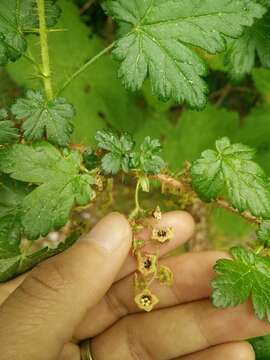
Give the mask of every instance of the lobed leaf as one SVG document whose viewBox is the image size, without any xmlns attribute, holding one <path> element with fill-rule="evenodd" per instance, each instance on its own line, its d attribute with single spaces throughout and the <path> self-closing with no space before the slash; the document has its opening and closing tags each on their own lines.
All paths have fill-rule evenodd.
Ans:
<svg viewBox="0 0 270 360">
<path fill-rule="evenodd" d="M 96 135 L 97 144 L 99 148 L 100 148 L 105 150 L 109 152 L 102 158 L 102 167 L 106 174 L 116 174 L 120 170 L 127 172 L 129 169 L 129 152 L 133 149 L 135 144 L 130 135 L 126 134 L 120 136 L 120 137 L 110 131 L 99 131 Z"/>
<path fill-rule="evenodd" d="M 241 144 L 231 144 L 228 138 L 222 138 L 216 142 L 216 151 L 210 150 L 203 152 L 201 158 L 194 162 L 191 169 L 192 183 L 194 188 L 202 198 L 208 201 L 216 198 L 220 195 L 226 195 L 233 206 L 242 212 L 248 210 L 254 215 L 263 218 L 270 218 L 270 190 L 266 175 L 262 169 L 253 159 L 255 153 L 253 149 Z"/>
<path fill-rule="evenodd" d="M 131 155 L 131 166 L 135 168 L 139 169 L 145 173 L 155 174 L 160 173 L 161 169 L 165 167 L 165 163 L 163 159 L 159 155 L 162 149 L 160 142 L 156 139 L 151 139 L 148 135 L 144 140 L 140 147 L 140 150 L 132 154 Z"/>
<path fill-rule="evenodd" d="M 252 250 L 247 250 L 242 247 L 236 247 L 231 250 L 233 260 L 225 259 L 218 260 L 214 268 L 217 273 L 217 277 L 213 280 L 212 285 L 214 291 L 212 296 L 213 302 L 215 306 L 224 308 L 234 306 L 236 306 L 245 302 L 250 295 L 251 297 L 254 309 L 257 316 L 260 319 L 266 318 L 270 323 L 270 258 L 255 254 Z"/>
<path fill-rule="evenodd" d="M 25 98 L 19 98 L 11 108 L 12 113 L 19 120 L 24 120 L 22 127 L 24 134 L 24 138 L 28 141 L 42 140 L 45 136 L 47 140 L 56 145 L 65 146 L 69 143 L 71 135 L 73 131 L 73 125 L 72 120 L 75 115 L 75 112 L 73 106 L 66 102 L 64 98 L 59 98 L 48 101 L 45 99 L 41 92 L 30 90 L 27 93 Z"/>
<path fill-rule="evenodd" d="M 21 220 L 24 231 L 26 235 L 29 239 L 35 239 L 42 235 L 43 236 L 47 235 L 49 231 L 62 227 L 68 220 L 71 209 L 75 204 L 80 205 L 85 205 L 92 200 L 95 195 L 91 185 L 95 183 L 95 179 L 89 175 L 80 173 L 80 167 L 82 162 L 82 158 L 79 152 L 65 149 L 61 152 L 48 142 L 42 142 L 29 146 L 21 144 L 16 144 L 9 148 L 0 150 L 0 170 L 4 173 L 8 174 L 14 179 L 38 185 L 22 200 L 22 215 Z"/>
<path fill-rule="evenodd" d="M 116 59 L 121 62 L 119 75 L 126 87 L 134 91 L 140 89 L 145 79 L 149 74 L 153 93 L 164 100 L 172 99 L 178 102 L 185 102 L 190 106 L 196 108 L 204 108 L 206 101 L 207 86 L 202 77 L 206 75 L 207 69 L 205 64 L 191 47 L 197 47 L 202 48 L 212 54 L 225 50 L 226 42 L 229 37 L 236 38 L 240 36 L 245 26 L 251 26 L 255 18 L 261 18 L 265 12 L 265 8 L 253 1 L 238 0 L 234 1 L 225 0 L 184 0 L 180 2 L 173 0 L 168 1 L 160 0 L 132 0 L 128 1 L 122 0 L 109 0 L 105 2 L 106 9 L 115 20 L 121 23 L 131 24 L 131 30 L 117 42 L 117 46 L 113 53 Z"/>
<path fill-rule="evenodd" d="M 0 15 L 0 66 L 5 65 L 9 60 L 14 61 L 18 59 L 26 50 L 27 46 L 26 37 L 26 31 L 32 30 L 37 27 L 39 23 L 36 6 L 36 1 L 30 0 L 1 0 Z M 49 0 L 45 0 L 45 7 L 47 26 L 54 26 L 60 14 L 60 10 L 58 6 L 54 4 L 56 1 Z"/>
</svg>

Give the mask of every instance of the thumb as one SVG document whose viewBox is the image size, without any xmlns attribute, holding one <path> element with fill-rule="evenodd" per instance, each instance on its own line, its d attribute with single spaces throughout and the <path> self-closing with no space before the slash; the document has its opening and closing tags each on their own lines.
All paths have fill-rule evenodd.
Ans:
<svg viewBox="0 0 270 360">
<path fill-rule="evenodd" d="M 48 260 L 32 271 L 2 306 L 0 310 L 0 344 L 1 354 L 5 354 L 5 360 L 17 359 L 46 360 L 58 358 L 64 344 L 71 340 L 75 328 L 79 324 L 87 310 L 98 302 L 111 285 L 130 249 L 132 237 L 130 226 L 124 216 L 117 213 L 112 213 L 101 220 L 86 237 L 64 253 Z"/>
</svg>

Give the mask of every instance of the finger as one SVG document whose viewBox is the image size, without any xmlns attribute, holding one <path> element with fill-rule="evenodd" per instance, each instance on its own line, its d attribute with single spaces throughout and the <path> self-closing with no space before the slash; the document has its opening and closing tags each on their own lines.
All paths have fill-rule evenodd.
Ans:
<svg viewBox="0 0 270 360">
<path fill-rule="evenodd" d="M 7 355 L 7 359 L 16 357 L 15 351 L 23 358 L 46 360 L 58 358 L 64 344 L 68 342 L 72 336 L 74 329 L 79 323 L 89 307 L 97 303 L 111 285 L 130 249 L 132 235 L 130 227 L 126 219 L 121 214 L 113 213 L 106 217 L 86 236 L 84 240 L 60 255 L 45 262 L 31 272 L 24 281 L 3 304 L 0 311 L 0 350 Z M 16 343 L 16 350 L 10 345 Z M 31 348 L 28 344 L 35 344 Z"/>
<path fill-rule="evenodd" d="M 80 360 L 81 358 L 80 352 L 80 348 L 76 345 L 71 343 L 69 343 L 65 345 L 63 349 L 59 359 L 57 360 Z"/>
<path fill-rule="evenodd" d="M 218 345 L 202 351 L 175 359 L 176 360 L 229 360 L 255 360 L 255 354 L 253 349 L 251 345 L 247 342 L 238 342 L 233 343 Z"/>
<path fill-rule="evenodd" d="M 1 306 L 3 302 L 7 299 L 18 286 L 22 283 L 26 276 L 26 274 L 24 274 L 6 283 L 2 284 L 0 284 L 0 306 Z"/>
<path fill-rule="evenodd" d="M 228 257 L 227 253 L 215 251 L 201 253 L 190 253 L 161 260 L 159 264 L 167 266 L 171 269 L 174 275 L 174 281 L 171 287 L 161 285 L 157 282 L 154 282 L 151 287 L 152 292 L 158 297 L 159 301 L 155 309 L 162 308 L 209 297 L 212 291 L 211 282 L 215 275 L 213 267 L 217 260 L 221 258 Z M 97 335 L 121 318 L 129 313 L 134 313 L 140 311 L 134 301 L 134 277 L 131 275 L 114 284 L 98 304 L 89 310 L 75 332 L 75 338 L 80 340 Z M 99 314 L 98 318 L 94 314 Z"/>
<path fill-rule="evenodd" d="M 107 330 L 93 339 L 92 343 L 93 357 L 99 359 L 113 360 L 120 359 L 131 360 L 135 358 L 144 359 L 167 360 L 187 355 L 199 351 L 205 350 L 212 346 L 237 341 L 241 341 L 251 337 L 261 336 L 270 332 L 270 325 L 264 321 L 260 321 L 255 317 L 250 302 L 234 308 L 226 309 L 217 309 L 213 307 L 209 300 L 205 300 L 160 310 L 147 314 L 144 313 L 132 315 L 124 318 Z"/>
<path fill-rule="evenodd" d="M 174 235 L 172 239 L 168 242 L 164 244 L 149 244 L 144 247 L 144 251 L 151 253 L 154 252 L 158 252 L 158 256 L 162 257 L 172 250 L 189 240 L 194 232 L 195 226 L 194 220 L 190 214 L 184 211 L 171 211 L 163 214 L 161 220 L 147 219 L 146 223 L 150 225 L 155 228 L 159 228 L 172 227 Z M 135 257 L 131 254 L 130 254 L 124 264 L 116 280 L 121 279 L 135 271 L 137 265 Z M 151 230 L 145 228 L 137 234 L 136 238 L 144 240 L 149 240 L 151 236 Z"/>
<path fill-rule="evenodd" d="M 193 218 L 186 212 L 182 211 L 171 211 L 173 212 L 164 213 L 162 220 L 158 222 L 153 219 L 148 219 L 147 222 L 158 227 L 172 227 L 174 231 L 174 235 L 171 241 L 166 244 L 158 246 L 159 250 L 159 256 L 161 257 L 165 255 L 170 251 L 189 240 L 193 233 L 195 227 Z M 27 273 L 17 278 L 4 284 L 0 284 L 0 306 L 8 297 L 21 283 L 27 275 Z M 118 280 L 126 276 L 135 270 L 137 265 L 135 259 L 133 255 L 129 254 L 120 271 L 115 280 Z M 137 237 L 146 240 L 148 240 L 150 236 L 150 230 L 139 231 Z M 148 245 L 147 245 L 144 250 L 149 252 L 156 251 L 156 247 L 154 248 Z"/>
</svg>

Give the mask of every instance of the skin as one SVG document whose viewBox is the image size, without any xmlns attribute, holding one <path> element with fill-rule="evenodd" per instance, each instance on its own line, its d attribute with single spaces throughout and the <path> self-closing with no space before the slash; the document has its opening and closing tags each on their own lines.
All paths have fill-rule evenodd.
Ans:
<svg viewBox="0 0 270 360">
<path fill-rule="evenodd" d="M 190 360 L 254 360 L 255 356 L 251 346 L 244 340 L 250 337 L 263 335 L 270 332 L 270 327 L 266 322 L 256 319 L 249 302 L 235 308 L 223 310 L 213 308 L 209 299 L 211 292 L 210 283 L 214 275 L 212 268 L 217 259 L 229 256 L 222 252 L 189 253 L 178 257 L 166 257 L 166 253 L 189 239 L 194 231 L 194 222 L 190 215 L 184 212 L 177 211 L 165 214 L 155 226 L 173 226 L 175 239 L 160 247 L 160 262 L 173 270 L 175 278 L 173 287 L 160 286 L 156 282 L 151 288 L 160 300 L 155 310 L 150 313 L 139 312 L 134 303 L 132 275 L 137 265 L 130 253 L 132 234 L 127 220 L 119 213 L 112 213 L 101 220 L 91 232 L 66 252 L 48 260 L 27 274 L 0 286 L 0 360 L 80 360 L 79 342 L 84 339 L 92 338 L 92 350 L 94 360 L 165 360 L 173 359 Z M 149 235 L 147 230 L 138 235 L 146 240 Z"/>
</svg>

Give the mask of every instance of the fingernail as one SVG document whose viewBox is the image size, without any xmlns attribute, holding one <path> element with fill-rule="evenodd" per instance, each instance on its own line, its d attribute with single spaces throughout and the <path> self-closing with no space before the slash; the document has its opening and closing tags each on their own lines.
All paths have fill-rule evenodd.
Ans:
<svg viewBox="0 0 270 360">
<path fill-rule="evenodd" d="M 111 213 L 103 218 L 91 231 L 84 239 L 91 243 L 94 243 L 102 248 L 108 252 L 112 252 L 121 246 L 122 243 L 130 238 L 131 240 L 131 230 L 129 225 L 127 221 L 124 216 L 118 213 Z"/>
</svg>

